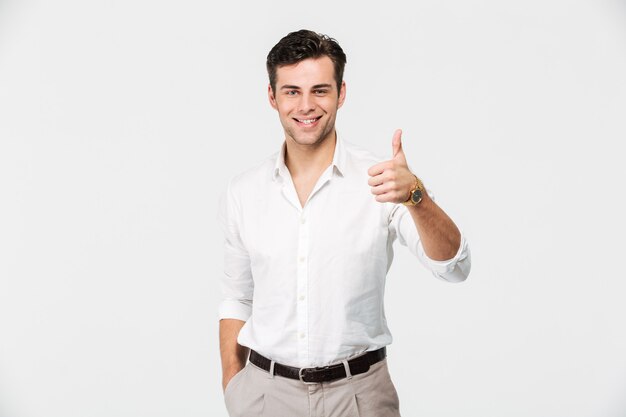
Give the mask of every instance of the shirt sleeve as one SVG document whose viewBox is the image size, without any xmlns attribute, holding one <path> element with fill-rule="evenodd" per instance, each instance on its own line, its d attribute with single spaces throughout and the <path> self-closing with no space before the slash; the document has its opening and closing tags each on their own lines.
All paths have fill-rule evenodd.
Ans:
<svg viewBox="0 0 626 417">
<path fill-rule="evenodd" d="M 395 204 L 391 211 L 389 225 L 391 232 L 397 236 L 398 240 L 403 246 L 407 246 L 410 252 L 417 257 L 424 266 L 436 277 L 442 280 L 453 283 L 464 281 L 469 275 L 471 267 L 471 253 L 463 232 L 461 232 L 461 241 L 457 252 L 451 259 L 440 261 L 434 260 L 428 257 L 425 252 L 414 222 L 409 212 L 407 207 L 401 204 Z M 434 201 L 434 196 L 431 191 L 427 189 L 428 194 Z"/>
<path fill-rule="evenodd" d="M 221 287 L 222 297 L 219 306 L 219 319 L 232 318 L 247 321 L 252 313 L 252 306 L 254 283 L 251 272 L 249 255 L 241 239 L 238 222 L 240 218 L 236 199 L 233 192 L 231 179 L 228 184 L 226 190 L 221 194 L 220 198 L 217 218 L 224 235 L 224 273 L 221 279 Z"/>
</svg>

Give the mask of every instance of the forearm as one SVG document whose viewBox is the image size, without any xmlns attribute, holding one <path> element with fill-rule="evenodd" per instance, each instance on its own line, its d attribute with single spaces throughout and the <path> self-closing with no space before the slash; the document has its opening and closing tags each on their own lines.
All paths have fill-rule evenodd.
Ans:
<svg viewBox="0 0 626 417">
<path fill-rule="evenodd" d="M 223 378 L 223 388 L 224 390 L 229 380 L 245 366 L 249 349 L 237 343 L 237 338 L 239 333 L 245 322 L 237 319 L 222 319 L 219 323 L 220 351 L 221 357 Z"/>
<path fill-rule="evenodd" d="M 459 229 L 445 212 L 429 197 L 425 192 L 422 200 L 417 206 L 407 206 L 408 210 L 415 224 L 426 255 L 432 260 L 441 261 L 453 258 L 459 249 L 461 241 L 461 235 Z"/>
</svg>

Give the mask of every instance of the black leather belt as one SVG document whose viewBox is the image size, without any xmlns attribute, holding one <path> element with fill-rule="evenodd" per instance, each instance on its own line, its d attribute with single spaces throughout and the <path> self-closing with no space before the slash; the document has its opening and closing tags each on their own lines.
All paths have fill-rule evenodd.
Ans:
<svg viewBox="0 0 626 417">
<path fill-rule="evenodd" d="M 274 362 L 274 374 L 293 379 L 300 380 L 306 383 L 313 383 L 326 382 L 347 377 L 346 371 L 343 363 L 313 368 L 298 368 Z M 377 350 L 368 352 L 347 361 L 352 375 L 355 375 L 367 372 L 372 365 L 382 360 L 386 357 L 386 346 Z M 249 358 L 251 362 L 260 368 L 266 371 L 270 371 L 271 360 L 251 349 Z"/>
</svg>

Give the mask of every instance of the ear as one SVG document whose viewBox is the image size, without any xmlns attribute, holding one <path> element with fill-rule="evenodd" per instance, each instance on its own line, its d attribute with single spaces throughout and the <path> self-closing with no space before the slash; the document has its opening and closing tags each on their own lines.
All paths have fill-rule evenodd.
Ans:
<svg viewBox="0 0 626 417">
<path fill-rule="evenodd" d="M 343 104 L 345 99 L 346 93 L 346 85 L 345 81 L 342 81 L 342 84 L 339 92 L 338 103 L 338 108 L 340 108 Z"/>
<path fill-rule="evenodd" d="M 268 84 L 268 98 L 271 106 L 276 110 L 277 110 L 277 105 L 275 97 L 272 89 L 271 84 Z"/>
</svg>

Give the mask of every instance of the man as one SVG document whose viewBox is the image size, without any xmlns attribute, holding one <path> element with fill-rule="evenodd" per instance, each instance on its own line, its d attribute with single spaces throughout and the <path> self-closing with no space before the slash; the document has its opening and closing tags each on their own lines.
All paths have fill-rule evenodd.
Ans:
<svg viewBox="0 0 626 417">
<path fill-rule="evenodd" d="M 263 416 L 282 417 L 399 416 L 399 399 L 388 372 L 385 347 L 392 340 L 385 318 L 383 303 L 385 278 L 393 257 L 392 242 L 397 238 L 437 277 L 452 282 L 465 281 L 470 269 L 469 245 L 450 218 L 436 205 L 417 176 L 410 171 L 401 145 L 401 131 L 396 131 L 392 140 L 393 159 L 381 162 L 369 153 L 336 135 L 335 118 L 347 95 L 343 74 L 346 56 L 335 40 L 306 30 L 288 34 L 270 52 L 267 59 L 269 103 L 277 111 L 286 136 L 281 150 L 259 165 L 232 178 L 221 200 L 219 217 L 225 236 L 225 275 L 222 281 L 223 299 L 219 307 L 221 353 L 225 402 L 231 416 Z"/>
</svg>

